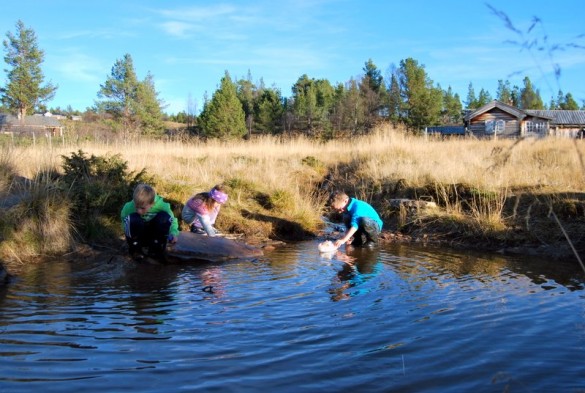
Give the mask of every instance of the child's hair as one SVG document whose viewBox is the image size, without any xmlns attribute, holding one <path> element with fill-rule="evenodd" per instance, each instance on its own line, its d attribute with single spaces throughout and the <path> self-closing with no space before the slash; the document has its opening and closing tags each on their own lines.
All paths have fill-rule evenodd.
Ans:
<svg viewBox="0 0 585 393">
<path fill-rule="evenodd" d="M 337 190 L 332 193 L 329 199 L 329 205 L 331 205 L 335 203 L 339 203 L 349 198 L 349 197 L 345 192 Z"/>
<path fill-rule="evenodd" d="M 203 192 L 196 195 L 195 198 L 202 199 L 208 209 L 212 209 L 215 201 L 221 204 L 225 203 L 227 200 L 227 191 L 226 187 L 222 184 L 217 184 L 208 192 Z"/>
<path fill-rule="evenodd" d="M 136 206 L 141 206 L 154 203 L 156 193 L 153 187 L 149 185 L 145 184 L 138 184 L 135 188 L 133 194 L 133 200 Z"/>
</svg>

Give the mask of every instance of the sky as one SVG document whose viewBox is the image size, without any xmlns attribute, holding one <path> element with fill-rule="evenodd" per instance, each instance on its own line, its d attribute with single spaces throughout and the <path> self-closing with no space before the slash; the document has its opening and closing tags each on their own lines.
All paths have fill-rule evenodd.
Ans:
<svg viewBox="0 0 585 393">
<path fill-rule="evenodd" d="M 585 101 L 585 26 L 583 22 L 584 0 L 533 0 L 529 2 L 502 0 L 409 0 L 228 0 L 224 1 L 176 0 L 102 0 L 98 1 L 60 0 L 21 0 L 4 2 L 0 14 L 0 33 L 4 42 L 7 32 L 15 33 L 18 19 L 35 32 L 39 48 L 44 51 L 45 57 L 41 65 L 46 81 L 59 86 L 54 99 L 46 104 L 50 108 L 61 107 L 84 111 L 98 100 L 97 93 L 110 75 L 113 65 L 127 54 L 131 55 L 138 78 L 142 80 L 150 73 L 166 113 L 200 112 L 205 98 L 213 95 L 226 71 L 234 81 L 251 76 L 254 83 L 280 89 L 282 97 L 291 97 L 293 84 L 303 75 L 316 79 L 326 79 L 333 85 L 362 77 L 365 63 L 371 59 L 387 82 L 391 71 L 409 57 L 423 66 L 431 82 L 445 90 L 449 87 L 465 102 L 471 82 L 476 95 L 485 88 L 495 99 L 499 80 L 508 80 L 512 85 L 523 87 L 523 78 L 528 77 L 547 105 L 561 90 L 572 95 L 581 106 Z M 7 63 L 2 63 L 1 82 L 5 86 Z M 521 45 L 528 42 L 536 42 L 534 46 Z"/>
</svg>

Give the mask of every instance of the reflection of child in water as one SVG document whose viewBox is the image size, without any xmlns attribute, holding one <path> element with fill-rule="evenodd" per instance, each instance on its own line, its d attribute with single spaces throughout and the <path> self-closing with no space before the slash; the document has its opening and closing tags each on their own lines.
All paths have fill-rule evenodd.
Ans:
<svg viewBox="0 0 585 393">
<path fill-rule="evenodd" d="M 201 277 L 204 291 L 213 294 L 218 297 L 222 297 L 226 295 L 225 294 L 224 281 L 222 275 L 222 270 L 218 267 L 212 267 L 207 269 L 201 273 Z"/>
<path fill-rule="evenodd" d="M 344 262 L 342 268 L 336 275 L 328 292 L 330 293 L 332 301 L 346 300 L 360 293 L 368 292 L 368 288 L 357 289 L 360 285 L 365 285 L 367 281 L 378 274 L 380 269 L 379 253 L 368 249 L 358 248 L 352 250 L 350 254 L 346 254 L 338 251 L 335 255 L 336 258 Z"/>
</svg>

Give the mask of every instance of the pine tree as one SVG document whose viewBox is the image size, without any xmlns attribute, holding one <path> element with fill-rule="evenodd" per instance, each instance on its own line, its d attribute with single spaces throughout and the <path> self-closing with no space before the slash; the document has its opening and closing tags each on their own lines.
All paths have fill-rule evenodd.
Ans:
<svg viewBox="0 0 585 393">
<path fill-rule="evenodd" d="M 58 86 L 53 86 L 50 82 L 44 85 L 44 76 L 40 66 L 44 60 L 44 52 L 38 48 L 36 35 L 34 31 L 25 27 L 24 23 L 19 20 L 16 25 L 16 34 L 7 33 L 7 39 L 3 43 L 6 53 L 4 60 L 11 69 L 6 69 L 8 82 L 5 88 L 0 88 L 1 100 L 5 107 L 17 115 L 22 120 L 25 115 L 32 114 L 34 110 L 42 106 L 53 98 Z"/>
<path fill-rule="evenodd" d="M 490 93 L 486 90 L 482 88 L 480 91 L 477 102 L 477 106 L 478 108 L 483 106 L 487 104 L 492 101 L 492 98 Z"/>
<path fill-rule="evenodd" d="M 425 71 L 423 66 L 419 66 L 417 61 L 411 58 L 400 61 L 400 67 L 398 72 L 400 89 L 404 106 L 404 111 L 400 114 L 404 117 L 402 119 L 409 129 L 416 131 L 420 131 L 425 127 L 429 125 L 435 125 L 440 123 L 440 117 L 443 104 L 443 93 L 441 89 L 433 86 Z"/>
<path fill-rule="evenodd" d="M 505 82 L 502 80 L 498 80 L 498 86 L 496 94 L 496 98 L 497 100 L 506 104 L 511 105 L 512 103 L 512 91 L 510 85 L 510 83 L 507 79 Z"/>
<path fill-rule="evenodd" d="M 149 72 L 143 81 L 139 83 L 136 93 L 135 108 L 136 115 L 140 122 L 143 133 L 161 135 L 165 128 L 163 119 L 164 115 L 162 109 L 163 102 L 158 99 L 158 94 L 155 89 L 153 77 Z"/>
<path fill-rule="evenodd" d="M 241 138 L 247 133 L 245 121 L 245 115 L 240 101 L 237 96 L 236 87 L 232 81 L 227 71 L 225 71 L 225 75 L 221 80 L 219 89 L 214 92 L 210 101 L 206 103 L 200 117 L 200 123 L 204 135 L 210 138 L 219 138 L 223 139 L 234 138 Z"/>
<path fill-rule="evenodd" d="M 538 110 L 540 109 L 544 109 L 544 104 L 540 96 L 539 91 L 534 89 L 530 80 L 527 76 L 523 79 L 524 84 L 524 88 L 520 91 L 520 109 L 534 109 Z"/>
<path fill-rule="evenodd" d="M 471 82 L 470 82 L 468 86 L 468 92 L 466 102 L 465 102 L 467 109 L 475 109 L 479 108 L 478 102 L 477 98 L 475 94 L 475 91 Z"/>
<path fill-rule="evenodd" d="M 578 104 L 574 99 L 571 93 L 567 93 L 564 98 L 564 102 L 562 106 L 561 104 L 561 109 L 568 110 L 579 110 L 579 108 Z"/>
<path fill-rule="evenodd" d="M 462 120 L 462 105 L 458 94 L 453 92 L 450 85 L 444 93 L 443 98 L 443 123 L 448 124 L 459 124 Z"/>
<path fill-rule="evenodd" d="M 98 97 L 103 99 L 95 104 L 99 111 L 110 115 L 114 122 L 114 126 L 122 126 L 125 138 L 131 133 L 161 133 L 164 128 L 163 118 L 162 103 L 158 98 L 158 94 L 155 89 L 153 77 L 149 72 L 144 81 L 139 81 L 135 71 L 131 54 L 125 54 L 123 58 L 116 61 L 109 76 L 98 92 Z"/>
</svg>

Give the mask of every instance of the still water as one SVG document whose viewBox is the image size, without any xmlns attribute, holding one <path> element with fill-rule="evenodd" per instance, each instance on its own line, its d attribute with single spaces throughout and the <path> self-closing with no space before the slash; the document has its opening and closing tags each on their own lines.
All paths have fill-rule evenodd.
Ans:
<svg viewBox="0 0 585 393">
<path fill-rule="evenodd" d="M 585 276 L 576 261 L 558 262 L 389 244 L 378 250 L 364 250 L 320 256 L 314 241 L 280 247 L 258 259 L 221 263 L 160 266 L 134 264 L 118 258 L 100 263 L 81 261 L 71 263 L 56 261 L 29 269 L 0 294 L 0 392 L 124 392 L 199 391 L 212 392 L 330 392 L 353 391 L 368 392 L 585 392 Z"/>
</svg>

